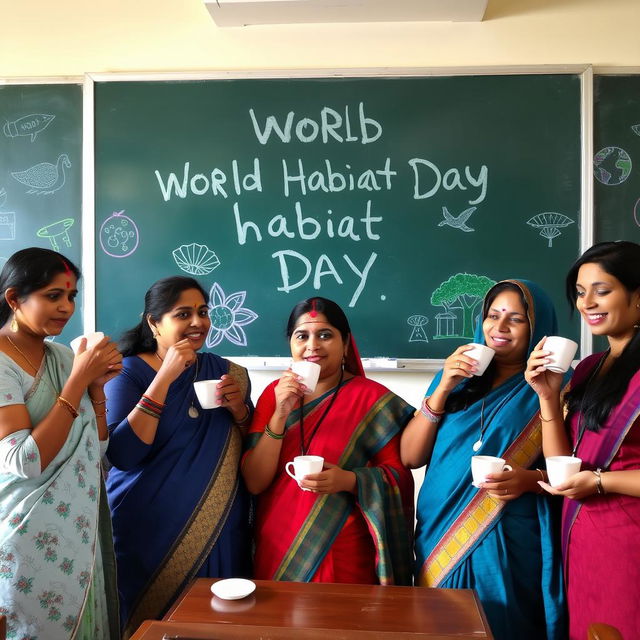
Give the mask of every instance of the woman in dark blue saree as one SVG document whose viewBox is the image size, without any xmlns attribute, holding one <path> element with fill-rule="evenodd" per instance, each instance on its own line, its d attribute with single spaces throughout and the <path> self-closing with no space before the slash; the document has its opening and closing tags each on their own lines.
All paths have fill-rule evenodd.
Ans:
<svg viewBox="0 0 640 640">
<path fill-rule="evenodd" d="M 112 514 L 124 638 L 131 635 L 143 620 L 161 617 L 186 584 L 196 576 L 227 577 L 250 576 L 249 498 L 238 470 L 241 448 L 241 428 L 251 420 L 250 385 L 245 369 L 211 353 L 197 353 L 204 343 L 210 326 L 206 293 L 193 278 L 173 277 L 157 281 L 146 294 L 142 322 L 124 335 L 120 343 L 124 356 L 123 371 L 107 388 L 110 441 L 107 455 L 112 465 L 106 485 Z M 195 380 L 217 380 L 221 408 L 202 409 L 192 387 Z"/>
</svg>

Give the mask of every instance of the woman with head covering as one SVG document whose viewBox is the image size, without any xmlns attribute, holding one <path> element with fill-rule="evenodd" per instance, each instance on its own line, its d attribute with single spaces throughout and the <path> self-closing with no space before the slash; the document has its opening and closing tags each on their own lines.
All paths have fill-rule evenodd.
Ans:
<svg viewBox="0 0 640 640">
<path fill-rule="evenodd" d="M 550 300 L 534 283 L 511 279 L 494 285 L 485 296 L 481 324 L 477 329 L 474 342 L 487 345 L 496 352 L 484 375 L 474 376 L 478 362 L 466 355 L 470 345 L 459 347 L 447 360 L 428 390 L 421 408 L 402 435 L 402 460 L 412 468 L 428 464 L 418 501 L 416 540 L 416 583 L 425 586 L 476 589 L 496 639 L 559 639 L 565 636 L 564 601 L 559 553 L 554 543 L 551 499 L 541 493 L 537 481 L 547 476 L 536 467 L 541 466 L 541 429 L 537 400 L 523 377 L 527 355 L 542 336 L 556 332 L 556 316 Z M 490 474 L 478 488 L 473 486 L 470 463 L 473 455 L 502 457 L 513 469 Z"/>
<path fill-rule="evenodd" d="M 74 311 L 80 271 L 58 252 L 30 247 L 12 255 L 0 273 L 0 285 L 3 295 L 0 305 L 0 613 L 7 617 L 7 637 L 55 640 L 111 640 L 119 637 L 113 551 L 108 509 L 104 495 L 100 460 L 108 442 L 104 389 L 105 382 L 119 372 L 122 359 L 114 344 L 105 337 L 89 349 L 85 338 L 81 340 L 76 357 L 68 347 L 44 339 L 60 335 Z"/>
<path fill-rule="evenodd" d="M 346 316 L 337 303 L 315 296 L 300 303 L 292 310 L 287 328 L 293 360 L 315 362 L 321 366 L 317 387 L 310 393 L 290 369 L 267 387 L 259 399 L 248 437 L 249 450 L 243 459 L 242 472 L 250 491 L 259 496 L 255 533 L 255 577 L 262 579 L 353 583 L 410 584 L 410 529 L 413 519 L 413 483 L 411 473 L 402 466 L 399 454 L 399 433 L 413 411 L 404 401 L 381 385 L 364 377 L 362 367 Z M 285 464 L 300 455 L 314 455 L 324 457 L 324 470 L 302 478 L 300 485 L 285 473 Z"/>
</svg>

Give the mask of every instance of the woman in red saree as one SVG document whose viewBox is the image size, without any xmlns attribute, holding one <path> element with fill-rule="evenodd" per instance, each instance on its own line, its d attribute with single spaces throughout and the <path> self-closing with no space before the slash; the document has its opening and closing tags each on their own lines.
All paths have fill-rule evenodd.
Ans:
<svg viewBox="0 0 640 640">
<path fill-rule="evenodd" d="M 399 451 L 399 433 L 413 413 L 413 408 L 381 385 L 365 378 L 346 317 L 338 305 L 327 299 L 316 297 L 300 302 L 291 313 L 287 328 L 293 361 L 306 360 L 321 365 L 318 386 L 310 394 L 299 377 L 290 370 L 266 388 L 258 402 L 248 437 L 249 450 L 244 457 L 242 471 L 248 489 L 259 496 L 256 524 L 255 576 L 259 579 L 350 583 L 411 584 L 411 530 L 413 523 L 413 482 L 411 474 L 401 463 Z M 299 484 L 285 473 L 285 464 L 298 455 L 321 455 L 325 460 L 322 472 L 308 475 Z"/>
<path fill-rule="evenodd" d="M 545 456 L 575 455 L 582 459 L 582 470 L 554 489 L 540 482 L 548 492 L 564 496 L 562 540 L 568 600 L 571 640 L 584 640 L 590 622 L 602 622 L 618 627 L 624 638 L 640 638 L 640 610 L 637 605 L 637 592 L 640 579 L 640 417 L 640 245 L 622 241 L 599 243 L 584 253 L 572 267 L 567 278 L 567 292 L 594 335 L 606 337 L 610 347 L 605 351 L 585 358 L 577 367 L 562 407 L 560 397 L 561 376 L 545 369 L 548 353 L 542 340 L 531 354 L 525 376 L 539 397 L 543 427 L 543 449 Z M 563 421 L 563 408 L 568 411 Z"/>
</svg>

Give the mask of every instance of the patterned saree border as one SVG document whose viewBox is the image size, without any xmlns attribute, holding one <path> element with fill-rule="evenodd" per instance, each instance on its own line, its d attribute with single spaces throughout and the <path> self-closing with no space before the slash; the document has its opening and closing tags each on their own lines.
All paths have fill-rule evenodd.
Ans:
<svg viewBox="0 0 640 640">
<path fill-rule="evenodd" d="M 481 489 L 453 523 L 441 540 L 426 559 L 419 573 L 418 582 L 420 586 L 433 587 L 439 586 L 453 569 L 497 519 L 505 505 L 503 501 L 494 498 L 485 490 Z M 541 451 L 542 435 L 539 413 L 537 411 L 517 439 L 510 445 L 503 455 L 507 462 L 527 468 L 539 457 Z"/>
</svg>

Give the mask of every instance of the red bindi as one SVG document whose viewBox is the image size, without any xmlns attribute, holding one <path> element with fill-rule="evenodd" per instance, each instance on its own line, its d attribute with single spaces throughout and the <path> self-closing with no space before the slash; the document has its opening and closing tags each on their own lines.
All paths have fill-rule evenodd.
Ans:
<svg viewBox="0 0 640 640">
<path fill-rule="evenodd" d="M 317 310 L 316 309 L 316 301 L 314 298 L 311 302 L 311 311 L 309 312 L 309 316 L 313 318 L 315 318 L 318 314 Z"/>
</svg>

